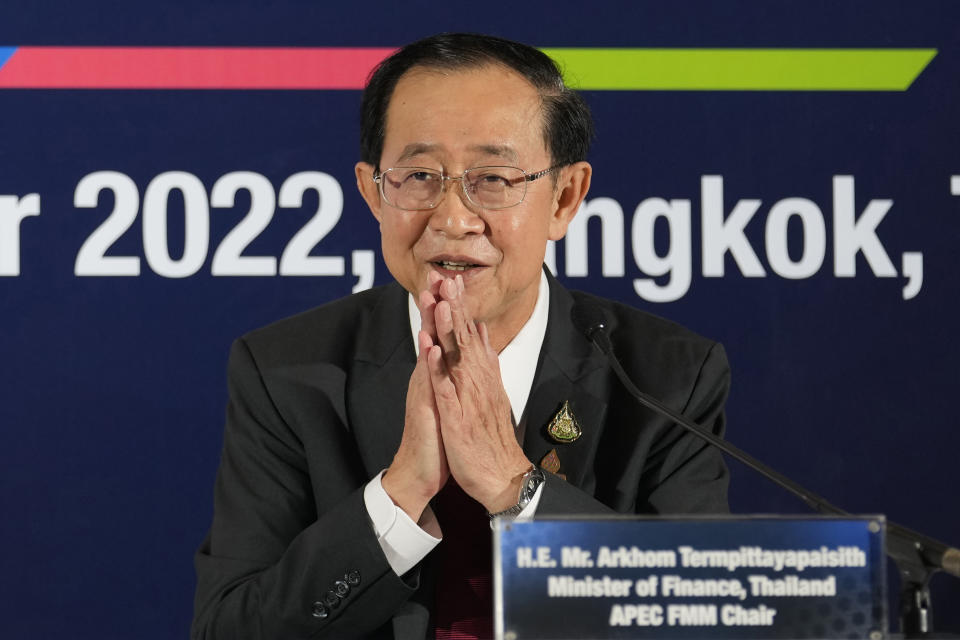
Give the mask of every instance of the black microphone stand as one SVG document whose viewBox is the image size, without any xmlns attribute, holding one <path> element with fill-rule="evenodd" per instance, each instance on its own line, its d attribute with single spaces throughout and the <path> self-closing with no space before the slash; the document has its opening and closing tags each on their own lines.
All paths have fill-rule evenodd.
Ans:
<svg viewBox="0 0 960 640">
<path fill-rule="evenodd" d="M 887 521 L 887 554 L 897 565 L 901 578 L 900 601 L 900 627 L 905 638 L 929 638 L 936 637 L 933 631 L 929 581 L 934 573 L 941 570 L 960 578 L 960 551 L 934 539 L 892 522 Z M 853 515 L 809 490 L 701 426 L 672 410 L 655 398 L 643 392 L 633 384 L 615 355 L 599 309 L 589 309 L 581 306 L 574 309 L 573 323 L 606 355 L 611 366 L 623 385 L 642 405 L 672 420 L 700 438 L 763 476 L 800 499 L 815 511 L 828 515 Z"/>
</svg>

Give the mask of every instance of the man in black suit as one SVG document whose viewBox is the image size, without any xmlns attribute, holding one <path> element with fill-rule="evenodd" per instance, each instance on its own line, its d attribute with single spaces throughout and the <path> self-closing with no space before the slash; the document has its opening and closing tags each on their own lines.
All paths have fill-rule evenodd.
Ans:
<svg viewBox="0 0 960 640">
<path fill-rule="evenodd" d="M 362 161 L 356 165 L 357 186 L 380 225 L 384 258 L 397 283 L 337 301 L 252 333 L 235 343 L 230 364 L 231 395 L 211 531 L 197 554 L 198 587 L 193 632 L 194 638 L 454 637 L 456 633 L 489 636 L 488 563 L 458 563 L 489 547 L 488 515 L 525 518 L 550 514 L 702 512 L 726 511 L 727 470 L 716 453 L 675 425 L 639 407 L 612 381 L 604 360 L 569 320 L 576 304 L 603 308 L 613 343 L 639 386 L 720 434 L 729 375 L 722 347 L 668 322 L 609 301 L 566 291 L 542 267 L 547 240 L 560 240 L 590 187 L 591 168 L 585 159 L 592 128 L 586 104 L 564 85 L 554 62 L 533 48 L 496 38 L 458 34 L 437 36 L 407 46 L 377 67 L 363 96 Z"/>
</svg>

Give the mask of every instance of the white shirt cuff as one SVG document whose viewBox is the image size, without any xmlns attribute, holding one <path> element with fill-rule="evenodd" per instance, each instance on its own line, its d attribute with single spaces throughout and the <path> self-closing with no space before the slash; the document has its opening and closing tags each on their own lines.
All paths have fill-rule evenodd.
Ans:
<svg viewBox="0 0 960 640">
<path fill-rule="evenodd" d="M 428 533 L 410 518 L 402 509 L 395 505 L 381 485 L 381 476 L 385 472 L 381 471 L 364 488 L 364 500 L 367 511 L 370 517 L 379 543 L 391 567 L 398 576 L 403 575 L 423 559 L 441 541 Z M 433 518 L 432 511 L 426 516 Z M 536 496 L 531 505 L 537 500 Z M 428 504 L 427 511 L 431 509 Z"/>
</svg>

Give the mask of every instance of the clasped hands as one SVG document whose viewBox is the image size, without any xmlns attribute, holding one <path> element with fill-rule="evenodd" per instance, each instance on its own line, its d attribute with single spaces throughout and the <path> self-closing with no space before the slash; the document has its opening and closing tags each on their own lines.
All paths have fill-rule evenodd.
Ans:
<svg viewBox="0 0 960 640">
<path fill-rule="evenodd" d="M 404 430 L 399 448 L 381 483 L 392 500 L 415 521 L 420 521 L 428 502 L 452 476 L 464 491 L 492 513 L 506 509 L 516 503 L 522 476 L 532 466 L 517 441 L 511 417 L 511 407 L 502 383 L 497 352 L 491 347 L 487 326 L 474 321 L 468 309 L 462 276 L 451 279 L 431 271 L 427 289 L 419 294 L 417 301 L 421 316 L 421 329 L 418 335 L 419 356 L 408 386 Z"/>
</svg>

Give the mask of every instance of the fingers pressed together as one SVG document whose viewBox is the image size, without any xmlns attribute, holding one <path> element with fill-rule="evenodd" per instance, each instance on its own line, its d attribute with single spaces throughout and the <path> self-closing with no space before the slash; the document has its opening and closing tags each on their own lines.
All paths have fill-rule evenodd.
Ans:
<svg viewBox="0 0 960 640">
<path fill-rule="evenodd" d="M 421 338 L 420 350 L 427 346 L 427 364 L 440 424 L 440 431 L 450 472 L 465 491 L 493 511 L 508 507 L 516 501 L 516 478 L 531 466 L 516 439 L 509 400 L 501 382 L 498 356 L 491 346 L 485 324 L 475 322 L 469 312 L 466 297 L 467 293 L 462 277 L 443 279 L 432 274 L 428 289 L 419 296 L 422 319 L 422 333 L 431 334 L 432 344 Z"/>
</svg>

